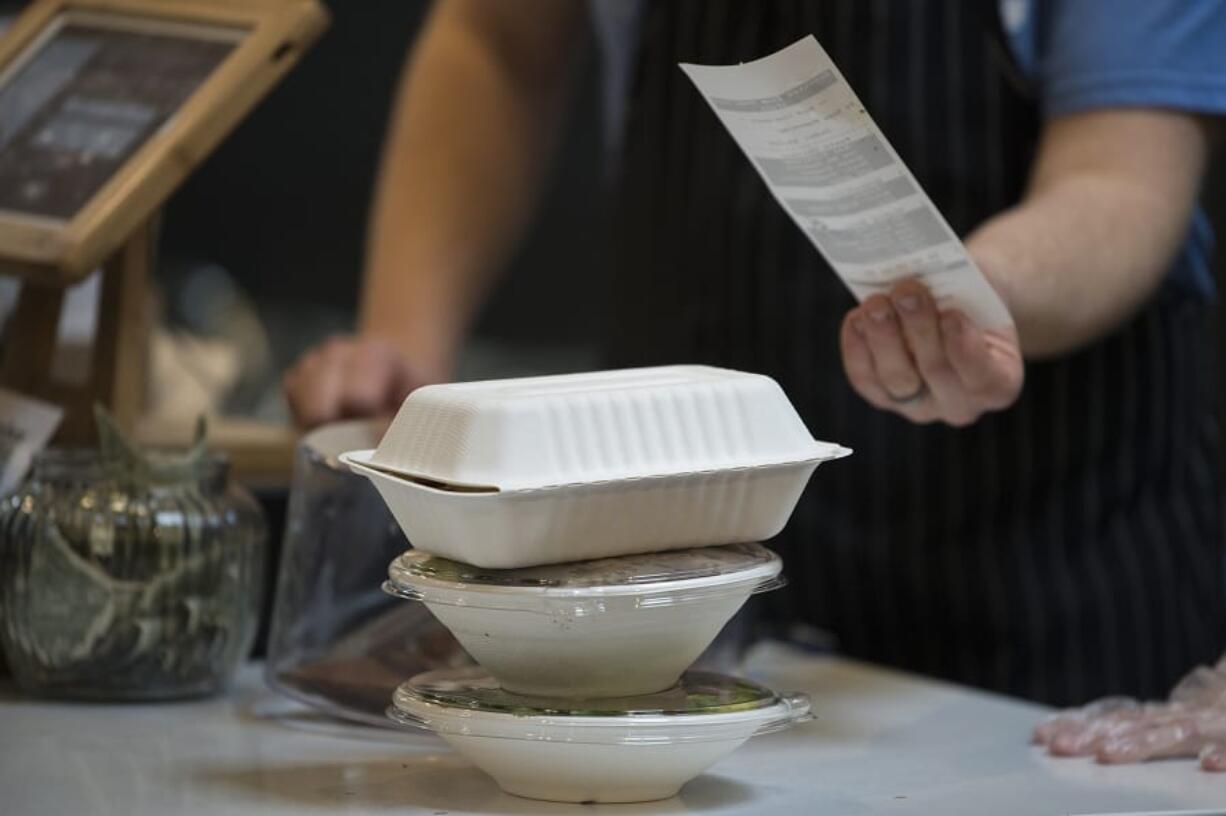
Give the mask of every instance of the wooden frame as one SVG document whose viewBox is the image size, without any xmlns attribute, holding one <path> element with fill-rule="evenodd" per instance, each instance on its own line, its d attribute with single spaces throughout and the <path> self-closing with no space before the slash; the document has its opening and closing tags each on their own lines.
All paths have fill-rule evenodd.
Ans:
<svg viewBox="0 0 1226 816">
<path fill-rule="evenodd" d="M 60 219 L 0 209 L 0 274 L 16 274 L 24 279 L 16 310 L 10 317 L 0 359 L 0 384 L 63 405 L 66 415 L 57 438 L 60 443 L 89 443 L 94 435 L 91 406 L 98 399 L 109 406 L 122 426 L 133 431 L 143 407 L 148 336 L 148 280 L 155 264 L 158 212 L 165 200 L 293 65 L 326 26 L 327 15 L 315 0 L 36 0 L 0 39 L 0 86 L 66 24 L 226 41 L 235 45 L 165 122 L 136 148 L 70 218 Z M 53 382 L 51 371 L 64 288 L 100 266 L 104 272 L 89 378 L 81 384 Z"/>
<path fill-rule="evenodd" d="M 55 383 L 50 374 L 56 349 L 57 331 L 65 290 L 56 286 L 23 285 L 6 333 L 11 347 L 17 338 L 21 338 L 21 348 L 6 348 L 0 358 L 0 384 L 57 404 L 64 409 L 64 417 L 55 439 L 61 443 L 83 444 L 93 442 L 96 432 L 92 410 L 95 401 L 106 404 L 121 427 L 129 431 L 135 428 L 144 403 L 149 335 L 149 293 L 147 284 L 153 270 L 157 241 L 157 218 L 139 227 L 119 251 L 113 254 L 104 265 L 97 323 L 88 376 L 82 384 Z"/>
<path fill-rule="evenodd" d="M 80 21 L 97 26 L 106 18 L 123 31 L 152 24 L 158 30 L 184 31 L 190 26 L 241 30 L 235 48 L 165 124 L 148 138 L 71 219 L 66 221 L 0 210 L 0 273 L 15 274 L 32 283 L 59 287 L 78 281 L 117 252 L 124 243 L 152 218 L 158 208 L 296 61 L 298 55 L 321 34 L 327 23 L 327 13 L 313 0 L 36 0 L 0 38 L 0 78 L 7 74 L 63 23 Z"/>
</svg>

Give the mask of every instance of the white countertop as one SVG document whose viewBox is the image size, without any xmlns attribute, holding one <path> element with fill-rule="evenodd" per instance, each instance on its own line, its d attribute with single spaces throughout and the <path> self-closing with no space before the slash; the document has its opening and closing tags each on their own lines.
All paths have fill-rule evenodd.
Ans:
<svg viewBox="0 0 1226 816">
<path fill-rule="evenodd" d="M 1078 814 L 1226 808 L 1226 776 L 1200 772 L 1190 760 L 1104 768 L 1082 760 L 1053 760 L 1028 745 L 1028 734 L 1043 708 L 836 659 L 813 659 L 770 647 L 758 652 L 751 675 L 780 690 L 803 690 L 812 695 L 817 720 L 788 732 L 756 738 L 667 801 L 642 805 L 558 805 L 510 797 L 430 734 L 384 732 L 332 723 L 263 689 L 258 666 L 247 666 L 231 694 L 207 701 L 142 705 L 59 704 L 24 700 L 0 691 L 0 811 L 7 816 L 209 815 L 270 814 L 549 814 L 605 812 L 622 815 L 694 813 L 743 814 Z"/>
</svg>

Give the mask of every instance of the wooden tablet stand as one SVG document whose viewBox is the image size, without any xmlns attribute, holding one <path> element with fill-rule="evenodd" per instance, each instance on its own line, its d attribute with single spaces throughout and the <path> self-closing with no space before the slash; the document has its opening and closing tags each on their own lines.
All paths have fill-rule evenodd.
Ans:
<svg viewBox="0 0 1226 816">
<path fill-rule="evenodd" d="M 149 342 L 150 275 L 155 266 L 157 230 L 155 217 L 128 238 L 103 265 L 97 321 L 90 353 L 89 371 L 84 383 L 57 383 L 53 375 L 58 333 L 66 288 L 24 281 L 15 309 L 8 321 L 0 359 L 0 385 L 59 405 L 66 411 L 55 441 L 64 444 L 87 444 L 94 441 L 93 402 L 105 404 L 125 432 L 131 433 L 143 408 L 148 385 L 146 377 Z"/>
<path fill-rule="evenodd" d="M 157 214 L 169 196 L 280 79 L 326 28 L 327 14 L 317 0 L 34 0 L 0 38 L 0 272 L 24 279 L 16 308 L 9 320 L 0 360 L 0 385 L 59 404 L 66 410 L 58 442 L 83 444 L 93 440 L 92 402 L 107 404 L 125 432 L 132 433 L 144 403 L 149 333 L 149 279 L 155 264 Z M 55 382 L 53 370 L 60 317 L 67 288 L 100 266 L 104 271 L 89 373 L 82 383 Z"/>
</svg>

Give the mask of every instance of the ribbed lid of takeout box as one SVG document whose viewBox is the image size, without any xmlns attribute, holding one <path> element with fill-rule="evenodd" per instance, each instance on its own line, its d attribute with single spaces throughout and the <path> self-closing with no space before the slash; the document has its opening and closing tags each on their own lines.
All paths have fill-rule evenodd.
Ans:
<svg viewBox="0 0 1226 816">
<path fill-rule="evenodd" d="M 767 376 L 704 366 L 661 367 L 427 386 L 415 390 L 405 401 L 368 463 L 385 471 L 448 486 L 505 491 L 834 459 L 849 452 L 840 446 L 814 440 L 779 385 Z"/>
</svg>

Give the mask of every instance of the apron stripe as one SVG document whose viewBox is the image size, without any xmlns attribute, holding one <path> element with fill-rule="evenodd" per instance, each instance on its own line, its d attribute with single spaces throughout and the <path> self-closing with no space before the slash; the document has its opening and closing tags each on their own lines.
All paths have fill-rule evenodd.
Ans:
<svg viewBox="0 0 1226 816">
<path fill-rule="evenodd" d="M 963 48 L 945 48 L 946 57 L 946 69 L 944 80 L 947 114 L 947 123 L 941 135 L 947 145 L 950 173 L 956 177 L 964 177 L 967 173 L 965 137 L 967 130 L 964 105 L 964 78 L 968 72 L 964 66 L 965 56 Z M 951 197 L 950 208 L 946 214 L 956 229 L 965 229 L 970 220 L 967 185 L 956 185 Z M 945 4 L 944 27 L 943 36 L 946 43 L 958 42 L 961 25 L 961 5 L 957 3 Z"/>
<path fill-rule="evenodd" d="M 1093 592 L 1098 615 L 1089 622 L 1097 624 L 1094 631 L 1087 632 L 1086 640 L 1100 650 L 1104 677 L 1108 686 L 1115 688 L 1121 687 L 1123 682 L 1123 668 L 1119 645 L 1119 622 L 1121 617 L 1117 608 L 1118 599 L 1111 593 L 1108 577 L 1117 570 L 1104 556 L 1103 548 L 1096 545 L 1103 535 L 1102 491 L 1098 479 L 1085 479 L 1083 493 L 1083 526 L 1079 539 L 1087 555 L 1086 572 L 1092 585 L 1086 589 Z M 1104 403 L 1107 384 L 1105 355 L 1093 355 L 1088 361 L 1086 416 L 1087 442 L 1091 461 L 1103 461 L 1107 418 Z"/>
<path fill-rule="evenodd" d="M 1161 673 L 1167 675 L 1177 671 L 1176 649 L 1182 638 L 1173 610 L 1172 602 L 1179 590 L 1172 561 L 1172 538 L 1167 528 L 1165 491 L 1160 491 L 1169 480 L 1169 471 L 1164 467 L 1165 451 L 1170 451 L 1169 424 L 1173 418 L 1169 409 L 1166 372 L 1170 359 L 1166 333 L 1160 321 L 1150 316 L 1146 321 L 1146 332 L 1149 345 L 1150 378 L 1154 386 L 1150 391 L 1153 431 L 1146 441 L 1150 467 L 1157 473 L 1154 482 L 1144 493 L 1143 503 L 1150 536 L 1155 545 L 1149 549 L 1153 555 L 1155 571 L 1151 574 L 1162 590 L 1154 594 L 1162 637 L 1155 643 L 1157 664 Z"/>
<path fill-rule="evenodd" d="M 1137 454 L 1143 441 L 1139 423 L 1139 395 L 1137 385 L 1141 372 L 1140 348 L 1135 334 L 1129 333 L 1122 339 L 1120 351 L 1113 356 L 1116 363 L 1114 370 L 1121 374 L 1118 384 L 1121 390 L 1119 396 L 1123 420 L 1120 434 L 1119 481 L 1117 507 L 1136 507 L 1140 480 Z M 1129 599 L 1133 617 L 1135 643 L 1150 644 L 1154 642 L 1153 624 L 1154 616 L 1151 601 L 1153 594 L 1148 584 L 1152 581 L 1152 572 L 1141 559 L 1139 539 L 1133 532 L 1133 519 L 1136 515 L 1117 511 L 1114 516 L 1115 552 L 1127 569 L 1129 581 L 1124 592 Z M 1157 678 L 1152 660 L 1134 660 L 1130 663 L 1136 675 L 1133 685 L 1123 688 L 1153 688 Z"/>
</svg>

